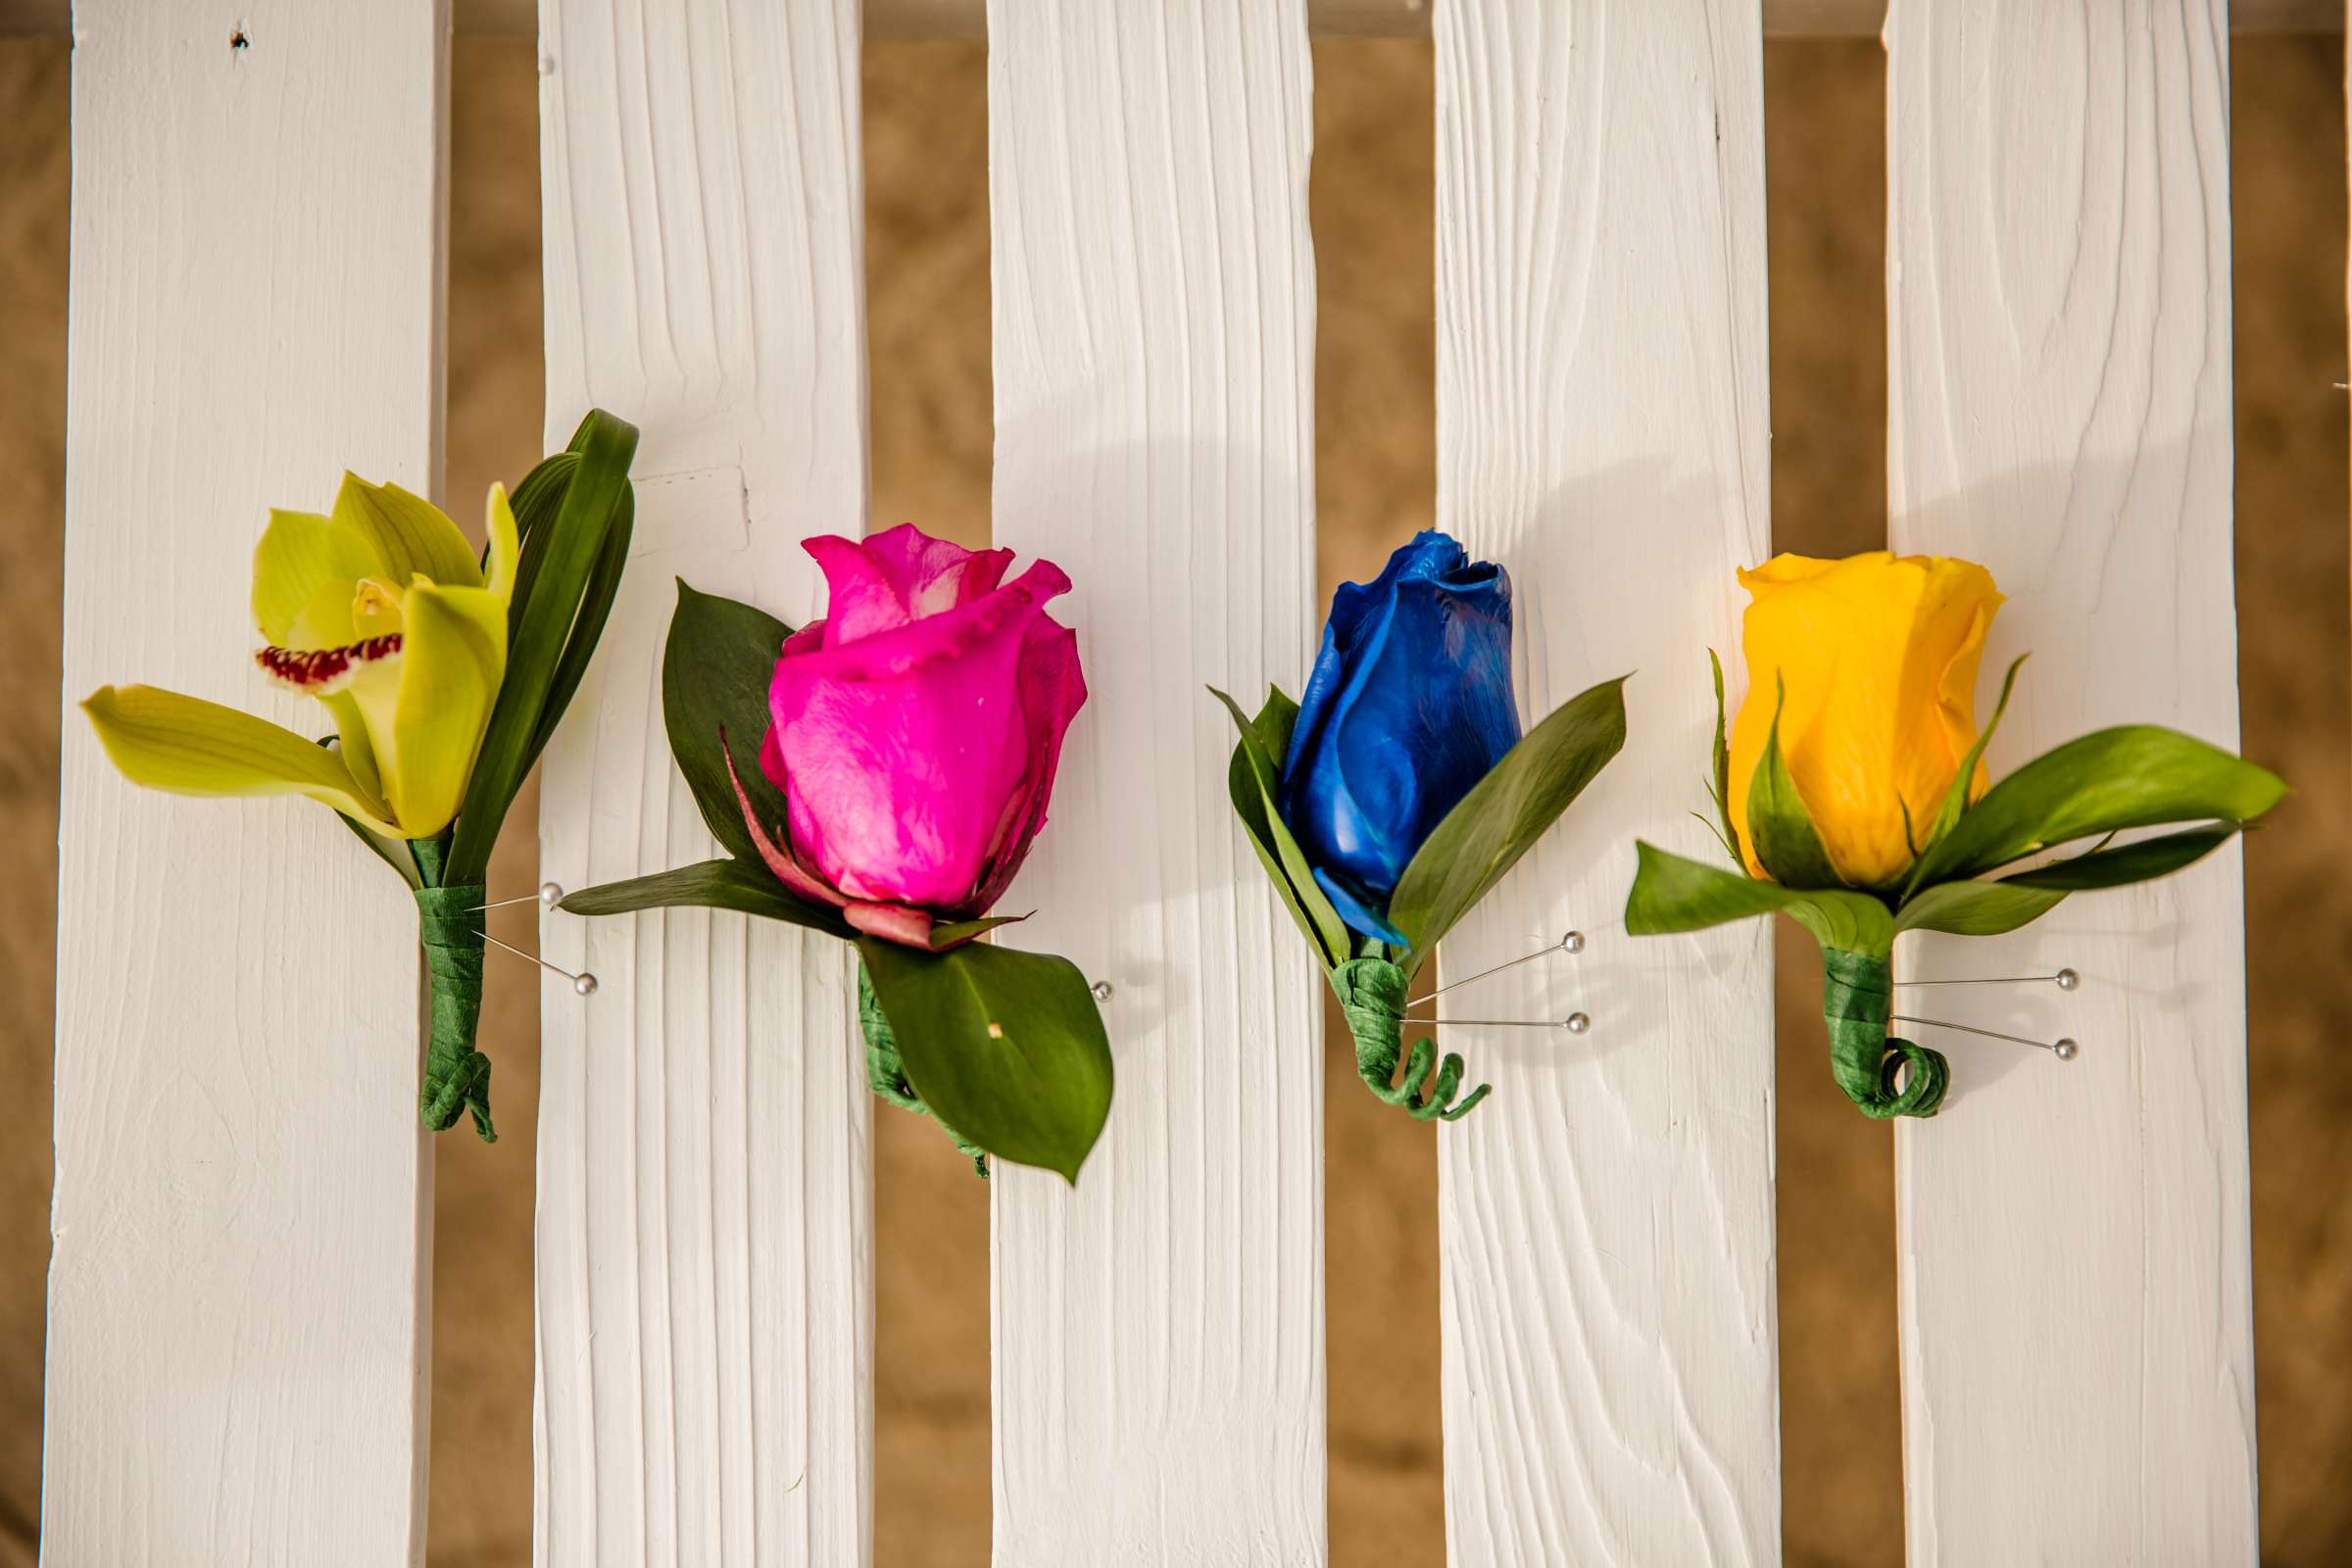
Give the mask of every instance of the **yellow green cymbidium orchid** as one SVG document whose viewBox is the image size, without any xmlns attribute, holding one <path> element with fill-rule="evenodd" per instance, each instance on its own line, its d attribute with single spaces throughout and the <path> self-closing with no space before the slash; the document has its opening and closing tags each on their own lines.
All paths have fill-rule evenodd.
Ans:
<svg viewBox="0 0 2352 1568">
<path fill-rule="evenodd" d="M 329 515 L 274 510 L 255 555 L 251 612 L 266 644 L 255 658 L 274 680 L 320 701 L 331 713 L 340 743 L 331 751 L 276 724 L 212 702 L 147 686 L 103 687 L 82 704 L 111 759 L 128 779 L 146 787 L 202 797 L 306 794 L 386 838 L 424 839 L 442 834 L 459 811 L 507 668 L 509 612 L 519 558 L 516 523 L 503 487 L 492 486 L 487 505 L 488 560 L 479 564 L 464 534 L 438 508 L 394 484 L 374 484 L 347 473 Z"/>
</svg>

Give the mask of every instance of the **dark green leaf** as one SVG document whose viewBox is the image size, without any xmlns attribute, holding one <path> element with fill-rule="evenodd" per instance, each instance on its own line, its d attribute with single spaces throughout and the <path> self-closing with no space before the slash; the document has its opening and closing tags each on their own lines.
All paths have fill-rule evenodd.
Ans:
<svg viewBox="0 0 2352 1568">
<path fill-rule="evenodd" d="M 1935 884 L 1906 901 L 1895 916 L 1896 931 L 1919 929 L 1977 936 L 2001 934 L 2020 928 L 2044 913 L 2065 898 L 2066 893 L 1997 881 L 1965 881 Z"/>
<path fill-rule="evenodd" d="M 926 955 L 877 939 L 858 941 L 870 982 L 889 1021 L 908 1082 L 941 1122 L 997 1157 L 1056 1171 L 1072 1183 L 1107 1118 L 1114 1067 L 1101 1015 L 1084 976 L 1064 958 L 989 945 L 971 945 L 941 955 Z"/>
<path fill-rule="evenodd" d="M 1996 783 L 1922 859 L 1917 885 L 1969 879 L 2053 845 L 2129 828 L 2185 822 L 2249 821 L 2274 807 L 2285 791 L 2284 783 L 2267 770 L 2177 731 L 2146 724 L 2103 729 L 2054 749 Z"/>
<path fill-rule="evenodd" d="M 1845 884 L 1829 858 L 1779 746 L 1778 729 L 1785 688 L 1777 688 L 1775 712 L 1767 741 L 1750 782 L 1747 806 L 1750 846 L 1765 870 L 1785 888 L 1806 890 L 1842 888 Z"/>
<path fill-rule="evenodd" d="M 2002 885 L 2073 891 L 2110 888 L 2153 880 L 2183 868 L 2225 844 L 2241 829 L 2238 823 L 2226 822 L 2154 837 L 2111 849 L 2101 849 L 2002 878 Z"/>
<path fill-rule="evenodd" d="M 1242 735 L 1229 765 L 1229 792 L 1235 810 L 1278 893 L 1328 971 L 1348 958 L 1352 948 L 1351 933 L 1312 875 L 1308 861 L 1278 811 L 1279 759 L 1286 754 L 1298 708 L 1280 689 L 1270 686 L 1266 702 L 1254 721 L 1247 718 L 1232 698 L 1213 687 L 1208 689 L 1231 714 Z"/>
<path fill-rule="evenodd" d="M 539 527 L 555 518 L 579 466 L 579 454 L 568 450 L 549 455 L 526 475 L 510 496 L 510 507 L 515 519 L 518 545 L 535 573 L 538 560 L 529 555 L 530 540 Z M 510 605 L 510 634 L 517 628 L 528 587 L 519 562 L 516 588 Z M 482 561 L 486 572 L 489 555 L 485 545 Z"/>
<path fill-rule="evenodd" d="M 1412 942 L 1410 959 L 1400 965 L 1411 973 L 1459 919 L 1524 856 L 1624 745 L 1626 726 L 1622 690 L 1626 676 L 1597 684 L 1563 704 L 1527 734 L 1438 824 L 1404 870 L 1390 901 L 1389 920 Z"/>
<path fill-rule="evenodd" d="M 789 893 L 761 865 L 734 860 L 714 859 L 632 879 L 599 885 L 571 893 L 559 906 L 575 915 L 608 915 L 660 907 L 694 906 L 727 909 L 787 922 L 847 941 L 858 936 L 837 911 L 800 900 Z"/>
<path fill-rule="evenodd" d="M 1924 854 L 1950 833 L 1964 812 L 1981 760 L 2005 714 L 2019 670 L 2029 656 L 2021 655 L 2008 666 L 1994 712 L 1962 761 L 1938 808 L 1925 842 L 1912 845 L 1914 858 L 1911 873 L 1903 888 L 1906 899 L 1919 885 L 1926 862 Z"/>
<path fill-rule="evenodd" d="M 737 772 L 762 822 L 773 828 L 785 820 L 785 803 L 756 761 L 770 721 L 768 694 L 783 642 L 792 628 L 754 606 L 700 592 L 681 580 L 664 651 L 662 681 L 664 723 L 670 750 L 713 837 L 739 859 L 757 863 L 760 858 L 745 822 L 727 768 L 727 751 L 734 753 Z"/>
<path fill-rule="evenodd" d="M 1638 867 L 1624 918 L 1630 935 L 1651 935 L 1691 931 L 1774 910 L 1787 913 L 1826 947 L 1881 956 L 1889 952 L 1895 928 L 1886 906 L 1871 894 L 1839 890 L 1799 891 L 1716 867 L 1637 841 Z"/>
<path fill-rule="evenodd" d="M 535 523 L 519 568 L 506 671 L 459 815 L 448 873 L 452 886 L 482 882 L 504 818 L 528 768 L 543 712 L 590 576 L 629 487 L 628 472 L 639 435 L 634 426 L 598 409 L 586 416 L 569 446 L 579 461 L 552 521 Z"/>
<path fill-rule="evenodd" d="M 413 890 L 422 886 L 416 865 L 405 842 L 386 838 L 338 810 L 337 817 L 377 856 L 395 870 Z"/>
<path fill-rule="evenodd" d="M 1717 714 L 1712 753 L 1713 771 L 1710 795 L 1716 807 L 1720 825 L 1719 836 L 1735 868 L 1744 869 L 1740 838 L 1729 808 L 1731 795 L 1729 754 L 1727 732 L 1725 683 L 1720 660 L 1711 648 L 1709 654 Z"/>
<path fill-rule="evenodd" d="M 602 551 L 588 580 L 580 606 L 553 679 L 525 762 L 525 771 L 536 762 L 579 687 L 599 642 L 620 585 L 633 541 L 633 489 L 624 488 Z"/>
</svg>

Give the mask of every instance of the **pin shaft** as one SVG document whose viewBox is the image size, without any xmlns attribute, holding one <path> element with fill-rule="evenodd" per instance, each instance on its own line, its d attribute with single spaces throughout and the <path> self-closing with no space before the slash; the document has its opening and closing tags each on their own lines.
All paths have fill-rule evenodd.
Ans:
<svg viewBox="0 0 2352 1568">
<path fill-rule="evenodd" d="M 1892 1015 L 1890 1022 L 1921 1025 L 1940 1028 L 2007 1041 L 2055 1052 L 2056 1046 L 2051 1042 L 1948 1021 L 1902 1015 Z"/>
<path fill-rule="evenodd" d="M 1557 941 L 1542 949 L 1441 986 L 1409 1002 L 1407 1005 L 1419 1005 L 1445 993 L 1559 952 L 1576 953 L 1581 952 L 1584 940 L 1581 932 L 1570 931 Z"/>
<path fill-rule="evenodd" d="M 584 971 L 578 974 L 566 971 L 538 956 L 525 952 L 485 933 L 484 940 L 490 945 L 518 957 L 523 958 L 569 981 L 583 995 L 593 994 L 595 979 Z"/>
</svg>

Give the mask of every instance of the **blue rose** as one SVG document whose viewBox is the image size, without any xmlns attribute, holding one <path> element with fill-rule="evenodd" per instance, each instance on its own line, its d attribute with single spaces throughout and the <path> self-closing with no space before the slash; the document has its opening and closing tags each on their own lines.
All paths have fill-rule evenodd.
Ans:
<svg viewBox="0 0 2352 1568">
<path fill-rule="evenodd" d="M 1395 552 L 1374 583 L 1339 586 L 1292 735 L 1279 794 L 1281 813 L 1342 918 L 1362 935 L 1399 947 L 1408 943 L 1385 918 L 1389 898 L 1419 847 L 1451 808 L 1501 760 L 1521 736 L 1510 672 L 1511 620 L 1509 576 L 1497 564 L 1472 562 L 1458 542 L 1432 528 Z"/>
</svg>

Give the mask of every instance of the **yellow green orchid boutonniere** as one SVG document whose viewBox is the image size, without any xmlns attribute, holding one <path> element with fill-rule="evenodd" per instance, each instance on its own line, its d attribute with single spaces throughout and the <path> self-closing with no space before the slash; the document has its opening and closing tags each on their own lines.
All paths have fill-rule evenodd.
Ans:
<svg viewBox="0 0 2352 1568">
<path fill-rule="evenodd" d="M 458 526 L 434 505 L 398 487 L 347 474 L 329 514 L 275 511 L 256 551 L 251 612 L 265 644 L 255 658 L 271 679 L 318 700 L 329 712 L 335 734 L 319 742 L 221 704 L 147 686 L 101 687 L 82 704 L 111 760 L 135 785 L 205 798 L 301 794 L 328 806 L 411 886 L 417 903 L 430 981 L 430 1027 L 419 1111 L 427 1128 L 444 1131 L 469 1109 L 480 1137 L 495 1141 L 488 1095 L 490 1061 L 476 1047 L 484 939 L 482 910 L 489 855 L 514 797 L 577 688 L 609 613 L 627 556 L 633 510 L 627 474 L 638 432 L 601 410 L 588 416 L 568 449 L 544 461 L 510 498 L 494 485 L 487 501 L 487 549 L 478 560 Z"/>
<path fill-rule="evenodd" d="M 1740 577 L 1752 597 L 1742 627 L 1750 687 L 1726 743 L 1720 663 L 1712 793 L 1730 872 L 1642 844 L 1625 919 L 1632 935 L 1686 932 L 1777 909 L 1789 915 L 1821 944 L 1833 1072 L 1841 1090 L 1870 1117 L 1935 1115 L 1950 1082 L 1943 1055 L 1889 1034 L 1892 942 L 1906 929 L 1991 936 L 2024 927 L 2074 893 L 2146 882 L 2190 865 L 2276 805 L 2287 787 L 2273 773 L 2180 732 L 2146 724 L 2110 727 L 2061 745 L 1991 783 L 1984 759 L 2024 659 L 2010 665 L 1991 720 L 1978 733 L 1974 695 L 1986 634 L 2001 598 L 1988 571 L 1973 562 L 1873 553 L 1834 562 L 1785 555 Z M 2117 835 L 2151 827 L 2170 830 L 2118 844 Z M 2092 840 L 2069 856 L 2039 858 Z"/>
</svg>

